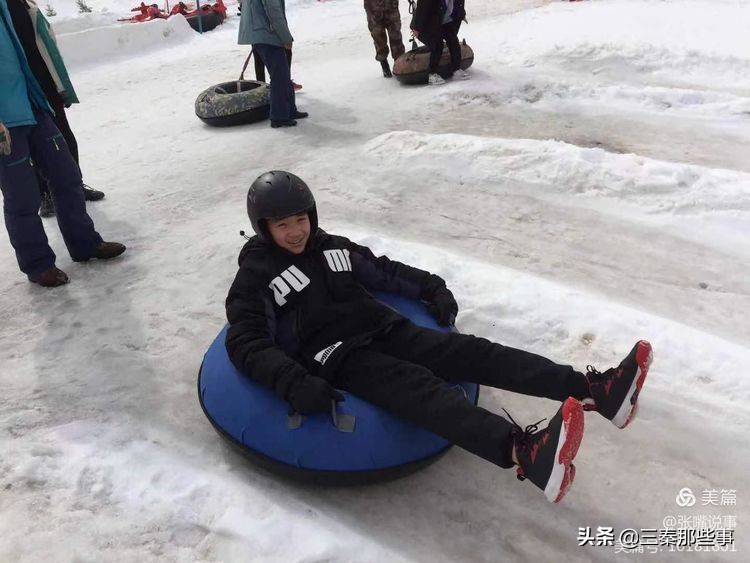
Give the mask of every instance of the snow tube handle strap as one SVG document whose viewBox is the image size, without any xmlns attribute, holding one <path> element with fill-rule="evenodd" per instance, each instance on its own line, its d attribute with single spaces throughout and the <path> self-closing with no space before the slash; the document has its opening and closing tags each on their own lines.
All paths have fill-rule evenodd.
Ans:
<svg viewBox="0 0 750 563">
<path fill-rule="evenodd" d="M 245 70 L 246 70 L 250 60 L 254 53 L 254 49 L 251 48 L 251 50 L 243 65 L 241 73 L 238 80 L 238 92 L 242 91 L 239 88 L 239 83 L 244 80 L 244 76 Z"/>
<path fill-rule="evenodd" d="M 347 414 L 339 414 L 336 407 L 338 403 L 334 400 L 332 403 L 332 411 L 331 415 L 334 426 L 340 431 L 350 433 L 354 432 L 356 423 L 356 419 L 355 416 Z"/>
<path fill-rule="evenodd" d="M 338 413 L 336 406 L 336 401 L 332 401 L 331 415 L 332 423 L 339 431 L 349 433 L 354 432 L 356 424 L 356 417 L 352 415 Z M 305 417 L 299 413 L 295 412 L 289 412 L 287 419 L 287 428 L 291 430 L 299 429 L 304 421 Z"/>
</svg>

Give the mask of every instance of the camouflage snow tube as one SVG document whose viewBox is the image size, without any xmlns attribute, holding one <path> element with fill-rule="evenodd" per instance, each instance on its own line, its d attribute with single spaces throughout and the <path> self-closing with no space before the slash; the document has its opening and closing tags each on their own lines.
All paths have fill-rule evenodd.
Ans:
<svg viewBox="0 0 750 563">
<path fill-rule="evenodd" d="M 215 85 L 201 92 L 195 101 L 195 113 L 201 120 L 210 125 L 222 127 L 257 122 L 269 118 L 270 108 L 269 86 L 263 82 L 247 80 L 240 80 Z"/>
<path fill-rule="evenodd" d="M 430 48 L 426 46 L 420 46 L 407 52 L 395 61 L 392 74 L 403 84 L 413 85 L 420 84 L 427 84 L 429 71 Z M 474 63 L 474 52 L 464 39 L 461 43 L 461 69 L 466 70 Z M 450 53 L 445 45 L 440 61 L 438 73 L 445 78 L 451 75 Z"/>
</svg>

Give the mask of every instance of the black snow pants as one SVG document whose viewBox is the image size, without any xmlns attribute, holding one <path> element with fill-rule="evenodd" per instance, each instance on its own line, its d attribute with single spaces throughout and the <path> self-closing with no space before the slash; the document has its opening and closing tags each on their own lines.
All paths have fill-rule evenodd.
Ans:
<svg viewBox="0 0 750 563">
<path fill-rule="evenodd" d="M 460 68 L 461 62 L 461 50 L 460 43 L 458 39 L 458 31 L 461 25 L 460 19 L 458 22 L 450 22 L 441 26 L 441 35 L 427 44 L 431 51 L 429 65 L 429 73 L 438 73 L 441 58 L 443 52 L 444 44 L 447 44 L 449 50 L 451 61 L 451 68 L 450 75 Z"/>
<path fill-rule="evenodd" d="M 378 335 L 367 345 L 350 351 L 337 369 L 334 384 L 404 419 L 408 420 L 485 459 L 502 467 L 512 467 L 512 424 L 504 418 L 473 404 L 459 391 L 445 383 L 465 381 L 533 396 L 563 401 L 569 397 L 584 399 L 590 395 L 586 377 L 569 366 L 558 365 L 548 359 L 525 351 L 504 346 L 480 337 L 425 329 L 405 320 L 393 326 L 388 332 Z"/>
</svg>

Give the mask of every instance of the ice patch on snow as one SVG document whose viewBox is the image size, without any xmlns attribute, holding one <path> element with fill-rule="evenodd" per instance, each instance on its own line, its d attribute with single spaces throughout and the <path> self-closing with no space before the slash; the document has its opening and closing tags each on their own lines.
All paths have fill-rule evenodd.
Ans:
<svg viewBox="0 0 750 563">
<path fill-rule="evenodd" d="M 587 84 L 567 82 L 546 82 L 543 78 L 531 81 L 512 82 L 502 89 L 490 88 L 481 84 L 471 90 L 443 93 L 440 97 L 444 102 L 458 105 L 475 104 L 497 107 L 512 104 L 533 104 L 535 108 L 547 111 L 611 111 L 648 112 L 681 117 L 726 120 L 736 124 L 737 118 L 750 120 L 750 98 L 727 93 L 689 89 L 652 86 L 636 87 L 625 85 Z"/>
<path fill-rule="evenodd" d="M 561 46 L 540 55 L 542 59 L 570 69 L 587 71 L 597 75 L 620 74 L 631 72 L 639 74 L 652 74 L 666 82 L 681 84 L 709 84 L 718 88 L 730 88 L 745 91 L 750 87 L 750 60 L 731 55 L 720 56 L 694 50 L 660 48 L 652 45 L 625 46 L 614 43 L 601 45 L 585 44 L 571 47 Z"/>
</svg>

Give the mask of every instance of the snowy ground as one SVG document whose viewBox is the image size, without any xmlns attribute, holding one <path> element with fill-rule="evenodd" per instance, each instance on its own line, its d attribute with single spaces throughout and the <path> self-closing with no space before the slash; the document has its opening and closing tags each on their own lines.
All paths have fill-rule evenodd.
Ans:
<svg viewBox="0 0 750 563">
<path fill-rule="evenodd" d="M 237 77 L 248 50 L 236 46 L 237 18 L 205 36 L 187 33 L 182 21 L 109 26 L 124 6 L 100 1 L 115 17 L 53 18 L 81 100 L 68 114 L 80 143 L 85 180 L 107 192 L 106 201 L 88 206 L 102 235 L 129 244 L 127 257 L 115 264 L 72 264 L 52 220 L 44 223 L 72 284 L 52 292 L 31 285 L 19 274 L 4 230 L 0 238 L 0 376 L 0 561 L 458 561 L 747 560 L 750 511 L 750 411 L 750 320 L 750 4 L 727 0 L 546 2 L 542 0 L 471 0 L 464 34 L 477 52 L 471 80 L 436 88 L 404 88 L 379 76 L 360 0 L 287 2 L 295 43 L 293 76 L 305 86 L 297 103 L 312 116 L 291 130 L 271 130 L 266 123 L 223 130 L 207 128 L 192 115 L 195 95 L 209 85 Z M 595 415 L 588 416 L 575 484 L 561 506 L 551 506 L 533 486 L 457 448 L 417 476 L 361 489 L 321 489 L 291 485 L 259 471 L 223 446 L 198 406 L 195 381 L 203 352 L 224 322 L 223 300 L 236 268 L 247 186 L 261 171 L 288 168 L 306 179 L 316 192 L 323 227 L 446 277 L 460 304 L 459 328 L 582 367 L 615 363 L 639 337 L 654 343 L 655 361 L 635 424 L 621 432 Z M 661 528 L 669 515 L 737 517 L 735 553 L 616 554 L 614 547 L 578 547 L 578 527 Z M 556 411 L 552 402 L 485 389 L 480 403 L 529 423 Z M 736 506 L 703 506 L 701 494 L 707 489 L 736 491 Z M 699 498 L 695 506 L 680 508 L 674 498 L 686 486 Z"/>
</svg>

